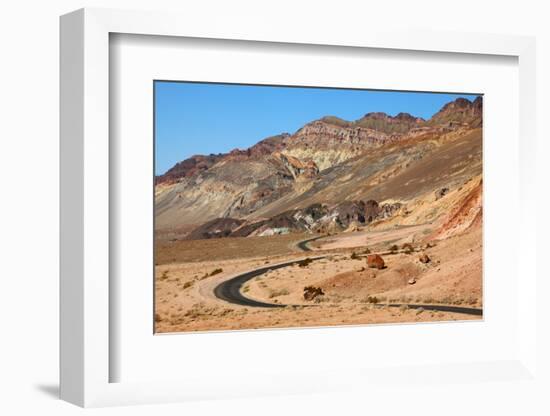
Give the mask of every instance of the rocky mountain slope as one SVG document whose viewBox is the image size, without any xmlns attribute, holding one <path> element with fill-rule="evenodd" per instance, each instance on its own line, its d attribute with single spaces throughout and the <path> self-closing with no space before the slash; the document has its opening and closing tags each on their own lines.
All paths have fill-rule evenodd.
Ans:
<svg viewBox="0 0 550 416">
<path fill-rule="evenodd" d="M 325 232 L 347 229 L 354 224 L 365 225 L 407 210 L 413 200 L 446 188 L 456 188 L 469 179 L 481 175 L 482 145 L 482 100 L 481 96 L 472 102 L 461 98 L 447 104 L 428 121 L 403 113 L 392 117 L 383 113 L 370 113 L 355 121 L 347 121 L 330 116 L 308 123 L 292 135 L 286 133 L 268 138 L 247 149 L 236 149 L 226 154 L 202 156 L 197 155 L 178 163 L 163 175 L 156 178 L 155 201 L 155 221 L 157 230 L 167 230 L 185 226 L 193 228 L 192 232 L 181 237 L 196 239 L 233 236 L 267 235 L 297 231 Z"/>
</svg>

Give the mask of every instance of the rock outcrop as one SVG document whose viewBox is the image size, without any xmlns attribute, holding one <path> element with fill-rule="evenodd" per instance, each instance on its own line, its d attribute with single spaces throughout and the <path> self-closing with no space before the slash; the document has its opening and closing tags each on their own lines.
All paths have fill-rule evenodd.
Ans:
<svg viewBox="0 0 550 416">
<path fill-rule="evenodd" d="M 398 134 L 390 134 L 372 129 L 353 125 L 339 125 L 325 118 L 310 123 L 301 128 L 293 135 L 288 138 L 284 153 L 303 159 L 313 160 L 320 170 L 324 170 L 362 154 L 366 149 L 379 146 L 399 140 L 402 136 Z"/>
<path fill-rule="evenodd" d="M 331 207 L 325 204 L 313 204 L 305 208 L 286 211 L 269 218 L 238 219 L 229 217 L 217 218 L 195 228 L 186 238 L 191 239 L 230 237 L 266 236 L 294 232 L 332 233 L 345 230 L 356 231 L 362 226 L 366 225 L 378 219 L 387 218 L 389 211 L 383 208 L 389 205 L 379 206 L 375 200 L 360 201 L 346 201 Z"/>
<path fill-rule="evenodd" d="M 311 178 L 315 177 L 319 173 L 319 169 L 313 160 L 302 161 L 295 157 L 278 152 L 274 152 L 272 156 L 275 159 L 281 162 L 295 180 L 300 177 Z"/>
<path fill-rule="evenodd" d="M 482 210 L 482 181 L 479 181 L 457 204 L 433 236 L 436 239 L 444 239 L 464 232 L 474 227 L 481 226 Z"/>
</svg>

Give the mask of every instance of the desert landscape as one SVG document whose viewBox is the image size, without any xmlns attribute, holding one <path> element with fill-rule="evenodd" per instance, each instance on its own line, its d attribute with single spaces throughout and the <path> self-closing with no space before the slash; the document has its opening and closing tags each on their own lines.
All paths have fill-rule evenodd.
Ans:
<svg viewBox="0 0 550 416">
<path fill-rule="evenodd" d="M 330 115 L 310 122 L 294 132 L 268 137 L 247 148 L 223 153 L 191 156 L 155 177 L 155 333 L 199 331 L 476 320 L 482 319 L 483 302 L 482 289 L 482 96 L 472 99 L 461 98 L 448 102 L 427 120 L 404 112 L 392 116 L 381 112 L 369 113 L 351 122 Z"/>
</svg>

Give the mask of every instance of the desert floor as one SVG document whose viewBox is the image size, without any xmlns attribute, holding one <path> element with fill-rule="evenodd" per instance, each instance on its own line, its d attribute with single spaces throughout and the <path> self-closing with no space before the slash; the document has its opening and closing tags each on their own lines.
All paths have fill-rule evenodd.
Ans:
<svg viewBox="0 0 550 416">
<path fill-rule="evenodd" d="M 447 312 L 438 312 L 420 306 L 408 307 L 404 305 L 456 305 L 473 308 L 482 308 L 482 248 L 481 227 L 476 227 L 469 231 L 443 240 L 426 242 L 425 238 L 434 231 L 433 225 L 429 224 L 398 226 L 394 225 L 378 229 L 360 230 L 322 237 L 308 243 L 306 252 L 298 247 L 298 242 L 316 237 L 309 234 L 292 234 L 268 237 L 165 241 L 156 245 L 155 325 L 156 332 L 169 332 L 324 326 L 463 320 L 482 319 L 478 316 Z M 279 308 L 250 307 L 227 302 L 216 297 L 214 293 L 216 286 L 244 272 L 289 261 L 321 257 L 301 266 L 297 264 L 264 273 L 246 282 L 240 291 L 245 297 L 272 304 L 287 305 Z M 381 255 L 387 267 L 380 270 L 367 267 L 367 250 Z M 321 288 L 324 294 L 310 301 L 303 300 L 305 286 Z M 424 253 L 430 260 L 426 264 L 419 260 Z M 413 250 L 402 250 L 405 243 L 411 244 Z"/>
</svg>

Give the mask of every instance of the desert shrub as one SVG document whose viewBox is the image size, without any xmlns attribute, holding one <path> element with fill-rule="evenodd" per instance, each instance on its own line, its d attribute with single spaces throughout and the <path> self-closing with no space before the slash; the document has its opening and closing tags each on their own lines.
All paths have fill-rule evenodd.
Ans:
<svg viewBox="0 0 550 416">
<path fill-rule="evenodd" d="M 363 249 L 361 253 L 362 254 L 370 254 L 371 252 L 371 250 L 367 247 Z"/>
<path fill-rule="evenodd" d="M 410 254 L 414 252 L 414 248 L 413 248 L 412 244 L 408 243 L 406 243 L 402 245 L 402 248 L 406 254 Z"/>
<path fill-rule="evenodd" d="M 221 310 L 217 315 L 223 317 L 233 312 L 233 309 L 227 308 L 225 308 Z"/>
<path fill-rule="evenodd" d="M 162 318 L 160 314 L 156 313 L 155 316 L 155 322 L 158 323 L 162 321 Z"/>
<path fill-rule="evenodd" d="M 201 316 L 201 314 L 200 310 L 196 309 L 190 309 L 183 315 L 192 319 L 195 319 Z"/>
<path fill-rule="evenodd" d="M 453 297 L 449 296 L 446 296 L 440 299 L 440 303 L 445 304 L 452 304 L 454 300 Z"/>
<path fill-rule="evenodd" d="M 272 290 L 269 295 L 269 298 L 273 298 L 281 296 L 288 295 L 289 293 L 289 291 L 285 288 L 277 290 Z"/>
<path fill-rule="evenodd" d="M 164 271 L 160 277 L 161 280 L 166 280 L 168 277 L 168 271 Z"/>
<path fill-rule="evenodd" d="M 308 258 L 302 260 L 297 263 L 299 267 L 303 268 L 308 266 L 313 260 L 308 257 Z"/>
<path fill-rule="evenodd" d="M 390 246 L 389 250 L 394 253 L 398 251 L 398 246 L 394 244 L 391 246 Z"/>
<path fill-rule="evenodd" d="M 206 307 L 206 305 L 202 302 L 199 303 L 191 305 L 193 306 L 183 315 L 192 319 L 195 319 L 201 316 L 208 315 L 212 315 L 216 312 L 217 308 L 215 307 Z"/>
<path fill-rule="evenodd" d="M 314 300 L 315 303 L 320 303 L 327 302 L 328 300 L 328 298 L 326 296 L 322 295 L 315 297 Z"/>
<path fill-rule="evenodd" d="M 248 285 L 244 287 L 243 290 L 244 293 L 248 292 L 250 289 L 250 288 Z"/>
<path fill-rule="evenodd" d="M 219 274 L 223 272 L 223 269 L 221 268 L 216 268 L 218 269 L 214 269 L 209 275 L 209 276 L 213 276 Z"/>
<path fill-rule="evenodd" d="M 352 260 L 361 260 L 360 258 L 355 251 L 354 251 L 349 258 Z"/>
<path fill-rule="evenodd" d="M 376 304 L 380 301 L 379 300 L 376 296 L 370 296 L 370 295 L 368 296 L 362 300 L 363 303 L 367 303 Z"/>
<path fill-rule="evenodd" d="M 188 281 L 183 284 L 183 289 L 186 289 L 192 286 L 194 282 L 192 281 Z"/>
<path fill-rule="evenodd" d="M 303 296 L 305 300 L 310 301 L 314 300 L 317 297 L 325 295 L 325 294 L 321 287 L 307 286 L 305 287 L 304 288 L 304 292 Z"/>
</svg>

